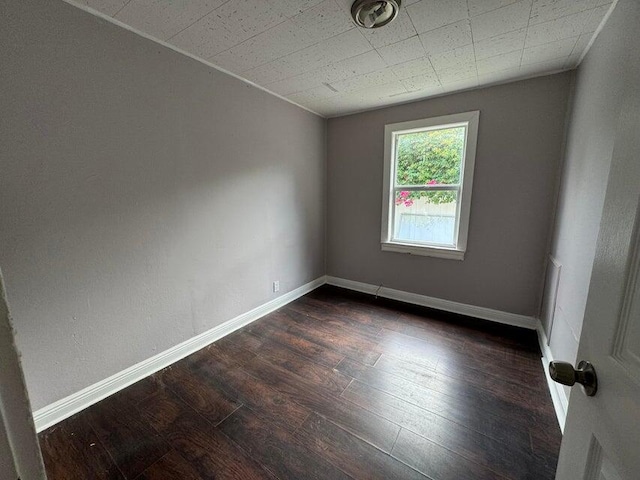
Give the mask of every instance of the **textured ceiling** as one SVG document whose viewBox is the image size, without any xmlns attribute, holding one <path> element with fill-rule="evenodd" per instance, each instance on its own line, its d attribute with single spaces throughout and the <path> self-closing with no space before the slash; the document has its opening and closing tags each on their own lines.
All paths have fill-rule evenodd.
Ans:
<svg viewBox="0 0 640 480">
<path fill-rule="evenodd" d="M 332 116 L 468 88 L 574 68 L 612 4 L 605 0 L 404 0 L 398 18 L 391 24 L 376 30 L 357 29 L 349 16 L 350 0 L 75 0 L 149 35 L 229 71 L 324 116 Z"/>
</svg>

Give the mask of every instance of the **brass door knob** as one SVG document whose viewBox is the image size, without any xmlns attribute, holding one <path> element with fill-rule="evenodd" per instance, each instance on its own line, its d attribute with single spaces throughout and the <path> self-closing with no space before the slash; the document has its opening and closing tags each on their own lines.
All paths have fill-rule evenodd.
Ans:
<svg viewBox="0 0 640 480">
<path fill-rule="evenodd" d="M 578 364 L 578 368 L 574 369 L 573 365 L 567 362 L 559 361 L 552 361 L 549 365 L 549 372 L 552 379 L 557 382 L 568 386 L 572 386 L 576 383 L 580 384 L 584 393 L 588 396 L 594 396 L 597 391 L 597 376 L 594 367 L 587 361 L 582 361 Z"/>
</svg>

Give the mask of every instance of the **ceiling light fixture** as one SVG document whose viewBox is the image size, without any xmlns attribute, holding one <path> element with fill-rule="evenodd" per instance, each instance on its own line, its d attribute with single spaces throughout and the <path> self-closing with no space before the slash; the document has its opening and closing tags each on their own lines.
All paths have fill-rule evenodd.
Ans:
<svg viewBox="0 0 640 480">
<path fill-rule="evenodd" d="M 399 12 L 401 0 L 356 0 L 351 7 L 351 16 L 358 26 L 370 29 L 373 28 L 378 28 L 388 24 L 396 18 Z"/>
</svg>

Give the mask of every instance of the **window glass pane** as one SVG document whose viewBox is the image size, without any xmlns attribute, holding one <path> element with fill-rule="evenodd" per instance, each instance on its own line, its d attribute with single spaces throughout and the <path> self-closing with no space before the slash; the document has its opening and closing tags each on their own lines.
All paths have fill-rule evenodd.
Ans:
<svg viewBox="0 0 640 480">
<path fill-rule="evenodd" d="M 396 185 L 458 184 L 460 180 L 460 170 L 463 154 L 466 126 L 402 134 L 396 135 Z"/>
<path fill-rule="evenodd" d="M 456 241 L 455 234 L 456 229 L 457 191 L 397 191 L 395 196 L 394 211 L 393 240 L 401 242 L 424 244 L 435 244 L 445 246 L 455 246 Z"/>
</svg>

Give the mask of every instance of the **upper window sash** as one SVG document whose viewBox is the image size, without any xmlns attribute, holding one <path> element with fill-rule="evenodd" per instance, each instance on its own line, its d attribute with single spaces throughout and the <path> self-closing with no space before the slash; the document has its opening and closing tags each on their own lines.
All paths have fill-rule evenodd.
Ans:
<svg viewBox="0 0 640 480">
<path fill-rule="evenodd" d="M 460 122 L 446 123 L 442 123 L 434 124 L 431 126 L 420 126 L 410 127 L 405 129 L 401 129 L 393 130 L 393 135 L 396 136 L 406 134 L 429 131 L 445 130 L 453 128 L 464 127 L 468 127 L 468 121 L 462 121 Z M 408 124 L 421 122 L 420 120 L 413 122 L 405 122 Z M 445 118 L 443 117 L 437 117 L 440 118 Z"/>
</svg>

